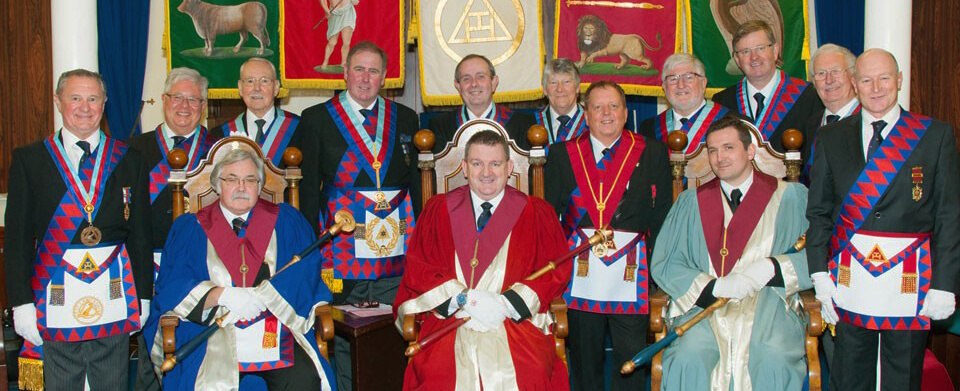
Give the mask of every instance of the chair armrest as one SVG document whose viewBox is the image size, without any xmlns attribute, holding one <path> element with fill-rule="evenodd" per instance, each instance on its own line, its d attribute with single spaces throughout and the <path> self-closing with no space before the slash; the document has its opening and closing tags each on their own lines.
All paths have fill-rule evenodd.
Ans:
<svg viewBox="0 0 960 391">
<path fill-rule="evenodd" d="M 649 313 L 650 320 L 649 331 L 652 333 L 662 333 L 665 329 L 664 309 L 669 305 L 669 296 L 662 290 L 658 289 L 649 295 L 650 301 L 650 309 Z"/>
<path fill-rule="evenodd" d="M 823 334 L 827 324 L 822 320 L 821 313 L 821 304 L 815 297 L 814 289 L 809 289 L 799 292 L 801 304 L 808 318 L 807 335 L 813 337 L 818 337 Z"/>
<path fill-rule="evenodd" d="M 567 316 L 567 305 L 562 297 L 558 297 L 550 303 L 550 311 L 554 317 L 554 326 L 552 330 L 556 338 L 566 338 L 569 334 L 569 326 Z"/>
<path fill-rule="evenodd" d="M 402 334 L 405 341 L 410 342 L 416 342 L 419 332 L 419 328 L 420 326 L 416 318 L 416 314 L 408 314 L 403 317 L 402 328 Z"/>
<path fill-rule="evenodd" d="M 177 316 L 163 315 L 160 320 L 160 324 L 162 336 L 162 341 L 163 351 L 166 358 L 172 357 L 176 349 L 176 335 L 175 331 L 181 321 Z"/>
<path fill-rule="evenodd" d="M 328 342 L 332 340 L 334 336 L 334 326 L 332 314 L 332 307 L 329 305 L 322 305 L 315 308 L 314 317 L 315 315 L 314 329 L 317 346 L 320 353 L 324 358 L 329 358 L 329 349 Z"/>
</svg>

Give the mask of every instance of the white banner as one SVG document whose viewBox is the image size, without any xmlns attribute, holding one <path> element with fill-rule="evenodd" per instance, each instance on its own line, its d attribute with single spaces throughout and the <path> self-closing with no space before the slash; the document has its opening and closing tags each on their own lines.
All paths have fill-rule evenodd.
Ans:
<svg viewBox="0 0 960 391">
<path fill-rule="evenodd" d="M 540 0 L 419 0 L 419 71 L 424 105 L 457 105 L 463 103 L 454 87 L 454 74 L 457 63 L 465 56 L 472 53 L 484 55 L 492 61 L 499 77 L 499 85 L 494 98 L 496 102 L 531 100 L 542 98 L 540 82 L 543 63 L 544 49 L 542 34 Z"/>
</svg>

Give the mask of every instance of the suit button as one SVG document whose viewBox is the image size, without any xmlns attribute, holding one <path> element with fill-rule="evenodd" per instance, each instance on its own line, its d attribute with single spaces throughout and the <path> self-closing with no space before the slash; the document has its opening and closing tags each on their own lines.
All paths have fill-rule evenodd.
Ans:
<svg viewBox="0 0 960 391">
<path fill-rule="evenodd" d="M 882 216 L 880 212 L 876 212 L 875 214 L 875 218 L 880 219 L 881 217 Z"/>
</svg>

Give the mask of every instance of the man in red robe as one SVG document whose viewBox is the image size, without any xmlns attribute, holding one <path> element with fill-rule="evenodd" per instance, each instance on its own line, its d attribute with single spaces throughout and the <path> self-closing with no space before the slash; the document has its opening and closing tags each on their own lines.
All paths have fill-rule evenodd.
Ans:
<svg viewBox="0 0 960 391">
<path fill-rule="evenodd" d="M 549 330 L 549 303 L 563 292 L 571 272 L 568 262 L 534 280 L 524 278 L 566 252 L 566 245 L 556 214 L 547 202 L 505 185 L 513 168 L 505 140 L 498 132 L 487 130 L 476 134 L 468 140 L 462 168 L 470 184 L 432 198 L 426 205 L 408 248 L 407 265 L 396 299 L 398 326 L 405 314 L 418 314 L 422 318 L 421 335 L 428 335 L 458 318 L 469 317 L 469 321 L 454 332 L 441 338 L 414 357 L 406 367 L 404 390 L 478 390 L 483 389 L 564 390 L 569 388 L 566 366 L 555 353 L 553 336 Z"/>
</svg>

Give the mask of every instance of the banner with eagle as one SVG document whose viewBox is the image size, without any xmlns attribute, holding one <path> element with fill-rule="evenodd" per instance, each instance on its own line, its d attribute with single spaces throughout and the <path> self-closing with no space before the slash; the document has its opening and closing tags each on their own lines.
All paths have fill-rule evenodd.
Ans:
<svg viewBox="0 0 960 391">
<path fill-rule="evenodd" d="M 782 50 L 782 69 L 791 76 L 806 80 L 807 59 L 809 61 L 809 33 L 807 23 L 807 0 L 742 0 L 736 1 L 714 0 L 686 0 L 687 17 L 688 45 L 694 54 L 704 63 L 708 80 L 707 92 L 708 96 L 738 82 L 744 76 L 732 58 L 732 36 L 742 23 L 752 20 L 763 20 L 773 28 L 775 37 Z"/>
<path fill-rule="evenodd" d="M 237 91 L 240 65 L 251 57 L 263 57 L 279 68 L 280 53 L 279 36 L 282 2 L 278 0 L 261 0 L 255 1 L 233 0 L 166 0 L 166 27 L 164 43 L 168 68 L 187 67 L 195 69 L 210 80 L 208 98 L 239 98 Z"/>
<path fill-rule="evenodd" d="M 280 32 L 281 52 L 280 68 L 283 86 L 300 88 L 345 89 L 345 83 L 343 79 L 344 59 L 353 43 L 370 40 L 386 52 L 388 61 L 385 77 L 385 88 L 399 88 L 403 86 L 404 64 L 404 0 L 283 0 L 283 19 Z"/>
<path fill-rule="evenodd" d="M 540 0 L 418 0 L 419 74 L 424 105 L 457 105 L 463 103 L 454 86 L 454 76 L 456 65 L 464 56 L 474 53 L 484 55 L 494 63 L 499 82 L 493 99 L 498 102 L 533 100 L 543 97 L 540 85 L 544 54 L 542 35 Z"/>
<path fill-rule="evenodd" d="M 556 20 L 554 32 L 555 51 L 554 58 L 567 58 L 575 62 L 580 69 L 582 88 L 597 80 L 609 80 L 619 83 L 628 94 L 663 95 L 661 84 L 661 69 L 666 58 L 681 49 L 682 38 L 680 12 L 681 0 L 556 0 Z"/>
</svg>

